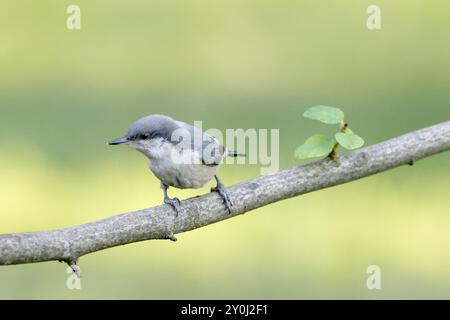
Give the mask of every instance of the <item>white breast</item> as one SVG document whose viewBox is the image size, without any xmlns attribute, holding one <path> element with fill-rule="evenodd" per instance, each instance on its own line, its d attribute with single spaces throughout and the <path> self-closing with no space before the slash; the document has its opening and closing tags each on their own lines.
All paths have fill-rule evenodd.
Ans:
<svg viewBox="0 0 450 320">
<path fill-rule="evenodd" d="M 189 150 L 181 153 L 175 148 L 173 144 L 162 139 L 155 139 L 146 142 L 147 145 L 137 149 L 145 154 L 150 159 L 150 163 L 149 167 L 158 179 L 167 185 L 179 188 L 200 188 L 204 186 L 212 180 L 217 171 L 218 166 L 207 166 L 201 163 L 201 155 L 197 152 L 193 152 Z"/>
</svg>

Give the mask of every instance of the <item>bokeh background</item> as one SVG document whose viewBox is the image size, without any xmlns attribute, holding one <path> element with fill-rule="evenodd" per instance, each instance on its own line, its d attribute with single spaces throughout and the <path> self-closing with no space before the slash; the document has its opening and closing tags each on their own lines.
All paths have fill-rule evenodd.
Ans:
<svg viewBox="0 0 450 320">
<path fill-rule="evenodd" d="M 159 112 L 189 122 L 202 119 L 204 128 L 279 128 L 281 169 L 295 165 L 293 151 L 312 133 L 332 133 L 331 128 L 301 117 L 307 107 L 320 104 L 342 107 L 352 128 L 370 144 L 450 119 L 450 44 L 448 40 L 450 4 L 445 0 L 375 1 L 382 9 L 382 31 L 368 31 L 366 9 L 373 1 L 176 0 L 130 1 L 1 0 L 0 28 L 0 233 L 46 230 L 79 224 L 162 203 L 158 180 L 147 169 L 147 160 L 134 150 L 108 147 L 105 142 L 122 134 L 136 118 Z M 450 153 L 430 157 L 410 167 L 404 167 L 354 182 L 280 202 L 233 219 L 178 235 L 179 242 L 149 241 L 118 247 L 82 257 L 79 262 L 83 273 L 80 291 L 66 289 L 66 266 L 56 262 L 0 267 L 0 298 L 122 299 L 253 298 L 257 299 L 344 298 L 450 298 Z M 227 186 L 259 175 L 259 165 L 227 165 L 221 168 L 221 177 Z M 82 30 L 66 30 L 66 8 L 70 3 L 81 6 Z M 382 271 L 382 290 L 369 291 L 366 287 L 366 268 L 375 263 Z M 171 190 L 171 194 L 183 198 L 206 192 L 207 188 L 194 191 Z"/>
</svg>

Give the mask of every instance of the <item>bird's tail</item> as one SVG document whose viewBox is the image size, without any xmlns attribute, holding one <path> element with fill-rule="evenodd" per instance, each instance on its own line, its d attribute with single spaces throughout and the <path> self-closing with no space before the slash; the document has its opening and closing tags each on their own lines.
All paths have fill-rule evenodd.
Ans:
<svg viewBox="0 0 450 320">
<path fill-rule="evenodd" d="M 227 156 L 230 157 L 244 157 L 247 155 L 244 153 L 239 153 L 236 151 L 227 150 Z"/>
</svg>

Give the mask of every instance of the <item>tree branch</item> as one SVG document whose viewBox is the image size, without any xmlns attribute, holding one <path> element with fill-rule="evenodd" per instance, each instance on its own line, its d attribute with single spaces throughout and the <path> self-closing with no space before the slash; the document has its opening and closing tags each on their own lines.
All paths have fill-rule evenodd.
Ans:
<svg viewBox="0 0 450 320">
<path fill-rule="evenodd" d="M 234 203 L 234 209 L 230 216 L 224 206 L 221 197 L 215 192 L 183 201 L 180 209 L 179 216 L 175 217 L 173 209 L 166 205 L 114 216 L 103 220 L 81 225 L 52 231 L 10 234 L 0 235 L 0 265 L 18 264 L 56 260 L 65 261 L 73 266 L 80 256 L 107 248 L 150 239 L 168 239 L 176 241 L 174 234 L 188 231 L 239 215 L 274 202 L 358 179 L 405 164 L 411 164 L 422 158 L 450 149 L 450 120 L 436 125 L 403 135 L 399 137 L 343 155 L 336 162 L 327 158 L 311 163 L 297 166 L 272 174 L 266 175 L 229 187 L 228 191 Z"/>
</svg>

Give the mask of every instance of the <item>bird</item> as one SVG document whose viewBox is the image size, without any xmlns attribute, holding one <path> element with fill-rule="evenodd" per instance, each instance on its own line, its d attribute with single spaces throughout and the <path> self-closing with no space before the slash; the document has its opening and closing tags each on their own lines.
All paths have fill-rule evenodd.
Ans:
<svg viewBox="0 0 450 320">
<path fill-rule="evenodd" d="M 169 198 L 168 193 L 169 186 L 181 189 L 195 189 L 203 187 L 215 179 L 216 185 L 211 191 L 217 191 L 222 198 L 228 213 L 231 214 L 233 203 L 226 188 L 217 174 L 218 169 L 225 157 L 246 156 L 244 154 L 228 150 L 219 143 L 216 138 L 205 133 L 198 128 L 181 121 L 175 120 L 168 116 L 159 114 L 153 114 L 141 118 L 134 122 L 128 130 L 127 134 L 109 142 L 109 145 L 127 145 L 145 155 L 149 160 L 149 168 L 160 181 L 160 186 L 164 196 L 164 203 L 172 207 L 177 217 L 181 204 L 180 198 Z"/>
</svg>

